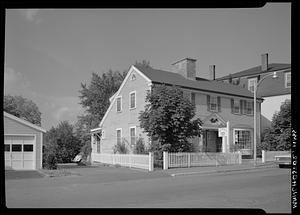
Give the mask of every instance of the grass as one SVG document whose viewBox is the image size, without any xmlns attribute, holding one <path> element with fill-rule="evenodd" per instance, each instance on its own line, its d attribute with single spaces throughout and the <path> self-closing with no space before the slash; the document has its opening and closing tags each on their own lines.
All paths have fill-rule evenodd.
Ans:
<svg viewBox="0 0 300 215">
<path fill-rule="evenodd" d="M 80 174 L 69 171 L 65 169 L 60 169 L 52 170 L 44 169 L 40 171 L 49 177 L 60 177 L 65 176 L 76 175 L 80 175 Z"/>
</svg>

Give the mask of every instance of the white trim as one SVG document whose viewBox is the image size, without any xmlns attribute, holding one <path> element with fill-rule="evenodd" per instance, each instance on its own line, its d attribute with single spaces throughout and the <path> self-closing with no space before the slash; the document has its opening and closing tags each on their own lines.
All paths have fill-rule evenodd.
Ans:
<svg viewBox="0 0 300 215">
<path fill-rule="evenodd" d="M 253 132 L 251 128 L 233 128 L 233 143 L 235 146 L 235 131 L 249 131 L 250 133 L 250 150 L 254 149 L 253 148 L 253 136 L 252 138 Z"/>
<path fill-rule="evenodd" d="M 137 96 L 136 95 L 136 91 L 131 91 L 129 94 L 129 110 L 135 109 L 136 107 L 136 102 L 137 104 L 136 100 Z M 134 107 L 131 107 L 131 94 L 135 93 L 133 94 L 135 94 L 135 102 Z"/>
<path fill-rule="evenodd" d="M 138 74 L 142 76 L 147 82 L 150 82 L 147 84 L 151 84 L 152 83 L 151 80 L 135 67 L 132 65 L 129 70 L 127 74 L 120 87 L 116 93 L 116 95 L 119 95 L 119 94 L 127 81 L 129 78 L 131 73 L 134 71 Z M 105 120 L 113 105 L 116 99 L 116 96 L 112 99 L 114 100 L 110 103 L 110 105 L 101 121 L 99 124 L 99 127 L 101 127 Z"/>
<path fill-rule="evenodd" d="M 101 134 L 101 139 L 105 139 L 105 131 L 106 130 L 102 129 Z"/>
<path fill-rule="evenodd" d="M 284 73 L 284 81 L 285 83 L 284 84 L 285 84 L 285 88 L 291 88 L 291 85 L 290 86 L 287 86 L 287 75 L 289 74 L 290 75 L 290 79 L 291 79 L 291 72 L 286 72 Z M 290 84 L 291 84 L 291 83 Z"/>
<path fill-rule="evenodd" d="M 42 163 L 43 161 L 43 133 L 41 133 L 41 141 L 40 146 L 41 144 L 40 155 L 40 168 L 38 169 L 42 169 L 43 167 Z"/>
<path fill-rule="evenodd" d="M 25 120 L 19 118 L 15 116 L 4 111 L 3 112 L 4 116 L 16 121 L 23 124 L 28 126 L 39 131 L 46 133 L 46 130 L 45 130 L 41 127 L 35 125 Z"/>
<path fill-rule="evenodd" d="M 99 130 L 101 130 L 101 128 L 99 127 L 97 128 L 95 128 L 90 130 L 91 132 L 95 132 Z"/>
<path fill-rule="evenodd" d="M 248 90 L 253 93 L 255 91 L 251 91 L 250 88 L 250 82 L 255 80 L 256 82 L 255 86 L 258 82 L 258 78 L 256 77 L 252 77 L 254 78 L 249 78 L 248 81 Z M 254 85 L 253 86 L 254 88 Z"/>
<path fill-rule="evenodd" d="M 130 141 L 130 145 L 132 145 L 131 140 L 131 129 L 134 128 L 135 130 L 134 129 L 135 133 L 134 136 L 136 139 L 136 134 L 137 134 L 136 130 L 137 126 L 133 126 L 129 127 L 129 133 Z"/>
<path fill-rule="evenodd" d="M 37 138 L 35 137 L 38 135 L 34 134 L 6 134 L 8 133 L 4 134 L 4 145 L 5 143 L 5 136 L 18 136 L 20 137 L 25 136 L 34 137 L 33 146 L 33 154 L 34 156 L 33 161 L 34 163 L 33 168 L 34 170 L 38 169 L 35 167 L 37 166 L 36 163 L 37 162 L 36 157 L 36 142 Z M 24 143 L 23 141 L 22 146 L 22 160 L 24 163 L 24 146 L 23 148 Z M 12 151 L 12 143 L 10 143 L 10 154 Z M 10 164 L 12 168 L 12 160 L 10 157 Z M 30 169 L 19 169 L 22 170 L 32 170 Z"/>
<path fill-rule="evenodd" d="M 117 101 L 120 97 L 120 110 L 118 110 L 118 104 L 116 100 L 116 112 L 118 113 L 122 112 L 122 96 L 120 95 L 121 96 L 117 96 L 116 99 Z"/>
</svg>

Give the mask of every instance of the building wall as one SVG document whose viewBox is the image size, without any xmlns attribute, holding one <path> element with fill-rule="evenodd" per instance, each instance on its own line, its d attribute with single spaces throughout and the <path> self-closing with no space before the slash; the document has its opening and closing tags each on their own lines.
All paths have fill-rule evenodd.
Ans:
<svg viewBox="0 0 300 215">
<path fill-rule="evenodd" d="M 36 144 L 35 148 L 36 156 L 36 169 L 41 169 L 42 167 L 42 159 L 41 155 L 42 145 L 42 132 L 32 128 L 26 125 L 20 123 L 5 116 L 4 117 L 4 134 L 26 135 L 30 134 L 31 135 L 36 135 Z"/>
<path fill-rule="evenodd" d="M 112 107 L 102 125 L 102 129 L 104 132 L 104 137 L 101 141 L 101 153 L 113 153 L 113 147 L 117 142 L 116 133 L 116 129 L 121 128 L 122 130 L 122 136 L 127 145 L 128 148 L 132 150 L 130 146 L 130 127 L 136 126 L 136 137 L 142 136 L 146 145 L 149 141 L 147 136 L 140 127 L 140 123 L 138 119 L 139 113 L 144 110 L 146 104 L 145 100 L 147 92 L 150 88 L 149 84 L 138 72 L 132 71 L 135 75 L 136 79 L 131 81 L 131 73 L 128 79 L 125 83 L 121 91 L 114 97 L 122 96 L 122 111 L 117 113 L 116 108 L 116 100 L 112 102 Z M 129 93 L 136 90 L 136 109 L 129 109 Z"/>
</svg>

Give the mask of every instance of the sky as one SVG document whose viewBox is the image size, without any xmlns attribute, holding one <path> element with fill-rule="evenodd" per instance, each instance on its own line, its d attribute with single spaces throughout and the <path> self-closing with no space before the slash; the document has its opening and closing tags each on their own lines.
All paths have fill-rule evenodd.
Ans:
<svg viewBox="0 0 300 215">
<path fill-rule="evenodd" d="M 31 100 L 37 104 L 42 115 L 42 127 L 47 130 L 57 126 L 59 122 L 66 120 L 73 124 L 77 121 L 77 117 L 85 112 L 79 102 L 81 83 L 89 84 L 93 73 L 102 74 L 110 69 L 121 72 L 127 69 L 137 61 L 148 60 L 153 68 L 172 71 L 171 64 L 183 58 L 189 57 L 196 59 L 196 72 L 198 77 L 209 78 L 209 65 L 216 65 L 216 78 L 261 65 L 261 54 L 269 53 L 269 63 L 291 63 L 291 3 L 267 3 L 263 8 L 209 9 L 10 9 L 6 9 L 5 38 L 4 94 L 20 95 Z"/>
</svg>

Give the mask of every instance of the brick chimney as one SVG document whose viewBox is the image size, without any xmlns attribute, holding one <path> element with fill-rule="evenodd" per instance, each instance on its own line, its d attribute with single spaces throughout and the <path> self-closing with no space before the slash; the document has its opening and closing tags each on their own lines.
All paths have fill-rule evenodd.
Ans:
<svg viewBox="0 0 300 215">
<path fill-rule="evenodd" d="M 196 60 L 194 59 L 189 58 L 185 58 L 185 59 L 180 60 L 172 64 L 175 72 L 179 74 L 188 79 L 192 80 L 196 80 Z"/>
<path fill-rule="evenodd" d="M 261 57 L 261 70 L 263 71 L 267 71 L 268 69 L 268 54 L 266 53 L 264 54 L 262 54 Z"/>
<path fill-rule="evenodd" d="M 215 65 L 209 65 L 209 74 L 210 80 L 215 80 Z"/>
</svg>

